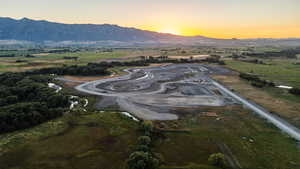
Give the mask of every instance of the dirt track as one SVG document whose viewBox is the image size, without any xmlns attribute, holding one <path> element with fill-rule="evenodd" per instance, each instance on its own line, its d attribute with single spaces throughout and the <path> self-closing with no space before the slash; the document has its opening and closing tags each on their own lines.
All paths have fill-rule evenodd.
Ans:
<svg viewBox="0 0 300 169">
<path fill-rule="evenodd" d="M 173 65 L 160 66 L 158 67 L 129 69 L 127 70 L 128 74 L 123 76 L 107 79 L 103 79 L 86 83 L 76 87 L 77 90 L 96 95 L 104 96 L 109 98 L 119 105 L 124 110 L 132 113 L 139 118 L 149 120 L 173 120 L 178 119 L 178 115 L 172 114 L 170 110 L 179 107 L 183 107 L 196 108 L 202 106 L 220 106 L 237 103 L 232 97 L 228 95 L 213 84 L 209 76 L 211 74 L 225 74 L 230 72 L 223 68 L 198 64 L 175 64 Z"/>
</svg>

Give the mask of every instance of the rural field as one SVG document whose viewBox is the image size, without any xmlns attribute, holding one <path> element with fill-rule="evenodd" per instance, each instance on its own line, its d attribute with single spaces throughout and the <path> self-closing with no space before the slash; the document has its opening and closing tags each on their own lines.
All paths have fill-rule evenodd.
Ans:
<svg viewBox="0 0 300 169">
<path fill-rule="evenodd" d="M 230 76 L 216 76 L 215 79 L 218 80 L 224 84 L 247 98 L 254 101 L 278 115 L 287 119 L 294 124 L 299 127 L 300 125 L 300 99 L 299 97 L 289 93 L 288 90 L 284 89 L 276 88 L 272 87 L 256 88 L 250 85 L 248 81 L 242 80 L 236 75 Z M 274 81 L 278 86 L 283 85 L 295 87 L 299 87 L 300 83 L 300 76 L 299 78 L 300 69 L 299 65 L 294 65 L 298 60 L 287 60 L 282 59 L 278 60 L 275 59 L 271 61 L 267 60 L 268 65 L 263 65 L 230 60 L 226 61 L 227 67 L 236 71 L 246 73 L 250 72 L 257 75 L 262 78 L 267 80 Z"/>
<path fill-rule="evenodd" d="M 267 168 L 294 169 L 300 168 L 300 157 L 299 140 L 284 132 L 217 86 L 213 83 L 217 82 L 246 99 L 266 109 L 270 114 L 280 118 L 295 126 L 300 128 L 300 97 L 292 94 L 288 90 L 269 86 L 260 88 L 253 86 L 250 82 L 239 77 L 239 73 L 249 73 L 257 75 L 261 79 L 272 81 L 277 84 L 300 88 L 300 80 L 298 75 L 300 71 L 297 59 L 275 58 L 261 59 L 264 64 L 258 64 L 236 59 L 232 59 L 232 55 L 250 50 L 249 48 L 202 48 L 189 47 L 177 49 L 170 48 L 118 49 L 107 52 L 90 49 L 86 51 L 35 54 L 29 53 L 35 57 L 24 57 L 22 53 L 15 53 L 17 57 L 4 57 L 0 60 L 2 76 L 13 79 L 17 79 L 20 72 L 32 71 L 42 77 L 48 74 L 55 74 L 51 82 L 62 87 L 60 93 L 69 97 L 72 103 L 78 98 L 78 104 L 70 110 L 67 106 L 62 115 L 54 118 L 50 118 L 38 124 L 9 132 L 5 132 L 0 135 L 0 168 L 11 169 L 19 168 L 30 169 L 66 169 L 97 168 L 116 169 L 127 168 L 130 160 L 135 152 L 144 152 L 151 153 L 150 157 L 158 160 L 160 169 L 221 169 L 225 168 L 242 169 L 263 169 Z M 141 129 L 144 124 L 150 124 L 153 128 L 150 132 L 151 143 L 140 150 L 140 140 L 143 135 Z M 224 157 L 222 166 L 213 164 L 209 158 L 220 152 Z M 256 48 L 260 52 L 277 52 L 281 50 L 277 48 Z M 30 86 L 27 81 L 15 82 L 21 89 L 23 84 Z M 6 77 L 7 72 L 16 72 L 16 77 Z M 34 75 L 25 74 L 28 78 L 35 79 Z M 8 111 L 10 107 L 4 106 L 3 111 Z M 30 118 L 40 118 L 32 114 Z M 22 106 L 17 103 L 12 103 L 16 106 Z M 83 104 L 85 99 L 89 105 Z M 38 79 L 39 84 L 44 81 Z M 21 102 L 28 102 L 27 98 Z"/>
<path fill-rule="evenodd" d="M 154 121 L 155 125 L 164 127 L 163 137 L 157 139 L 154 143 L 154 152 L 159 153 L 163 156 L 163 164 L 162 168 L 192 168 L 193 166 L 199 168 L 215 168 L 209 165 L 207 160 L 210 154 L 217 152 L 223 152 L 234 167 L 240 168 L 299 168 L 299 151 L 297 143 L 286 135 L 278 131 L 279 130 L 250 112 L 238 106 L 230 106 L 217 108 L 205 107 L 195 113 L 191 113 L 178 121 Z M 1 155 L 0 162 L 1 168 L 43 168 L 47 169 L 58 168 L 81 168 L 88 165 L 88 168 L 97 168 L 105 166 L 105 168 L 122 168 L 126 165 L 125 161 L 136 143 L 138 134 L 137 128 L 138 124 L 127 117 L 123 116 L 116 112 L 107 111 L 103 112 L 97 111 L 90 114 L 68 115 L 33 128 L 8 134 L 2 135 L 0 139 L 0 149 L 5 153 Z M 202 116 L 200 112 L 216 112 L 218 116 L 219 120 L 214 117 Z M 113 158 L 114 166 L 110 163 Z"/>
<path fill-rule="evenodd" d="M 127 0 L 115 1 L 94 0 L 86 1 L 51 0 L 46 1 L 34 0 L 19 1 L 13 0 L 2 0 L 0 19 L 0 169 L 300 169 L 300 9 L 300 0 L 242 0 L 203 0 L 167 1 L 155 0 L 147 1 Z"/>
</svg>

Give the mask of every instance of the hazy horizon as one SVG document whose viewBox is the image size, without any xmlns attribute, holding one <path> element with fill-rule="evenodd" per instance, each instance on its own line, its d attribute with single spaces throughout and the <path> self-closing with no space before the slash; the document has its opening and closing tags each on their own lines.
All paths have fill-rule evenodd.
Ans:
<svg viewBox="0 0 300 169">
<path fill-rule="evenodd" d="M 198 35 L 217 38 L 295 38 L 300 37 L 300 12 L 298 8 L 300 5 L 300 1 L 294 0 L 286 0 L 283 2 L 280 0 L 245 0 L 241 2 L 237 0 L 188 0 L 184 1 L 176 0 L 166 0 L 162 2 L 155 0 L 144 2 L 133 0 L 124 0 L 120 2 L 115 0 L 108 1 L 96 0 L 81 1 L 77 0 L 70 1 L 64 0 L 46 0 L 42 1 L 34 0 L 28 0 L 25 2 L 20 2 L 16 0 L 5 0 L 1 4 L 1 16 L 19 19 L 24 17 L 36 20 L 45 20 L 55 22 L 73 24 L 114 24 L 126 27 L 133 27 L 145 30 L 189 36 L 193 36 Z"/>
</svg>

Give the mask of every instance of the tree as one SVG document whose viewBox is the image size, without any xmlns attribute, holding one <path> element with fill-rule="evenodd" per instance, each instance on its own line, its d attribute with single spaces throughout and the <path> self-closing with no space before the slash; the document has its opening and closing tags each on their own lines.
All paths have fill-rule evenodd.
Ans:
<svg viewBox="0 0 300 169">
<path fill-rule="evenodd" d="M 214 153 L 216 154 L 212 154 L 210 155 L 208 160 L 211 165 L 219 167 L 225 167 L 225 158 L 224 154 L 220 153 Z"/>
<path fill-rule="evenodd" d="M 134 150 L 144 152 L 149 152 L 150 150 L 150 148 L 146 145 L 137 145 L 136 149 Z"/>
<path fill-rule="evenodd" d="M 146 152 L 137 151 L 132 153 L 127 161 L 128 167 L 130 169 L 157 169 L 159 165 L 159 160 L 155 158 L 150 154 L 152 153 Z"/>
<path fill-rule="evenodd" d="M 151 138 L 148 136 L 140 136 L 138 139 L 138 144 L 140 145 L 144 145 L 149 146 L 151 142 Z"/>
<path fill-rule="evenodd" d="M 150 136 L 153 131 L 153 125 L 151 121 L 144 121 L 141 125 L 140 129 L 146 136 Z"/>
</svg>

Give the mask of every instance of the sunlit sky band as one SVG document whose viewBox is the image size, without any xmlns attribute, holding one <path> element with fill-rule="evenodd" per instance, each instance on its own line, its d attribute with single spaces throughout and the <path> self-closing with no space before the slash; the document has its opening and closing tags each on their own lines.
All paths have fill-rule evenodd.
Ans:
<svg viewBox="0 0 300 169">
<path fill-rule="evenodd" d="M 70 23 L 117 24 L 122 26 L 135 27 L 147 30 L 191 36 L 192 35 L 201 35 L 210 37 L 225 38 L 277 38 L 300 37 L 300 0 L 162 0 L 84 0 L 86 1 L 78 0 L 1 0 L 0 5 L 0 16 L 18 18 L 26 17 L 39 20 L 48 20 L 56 22 Z"/>
</svg>

